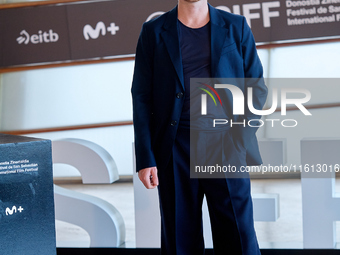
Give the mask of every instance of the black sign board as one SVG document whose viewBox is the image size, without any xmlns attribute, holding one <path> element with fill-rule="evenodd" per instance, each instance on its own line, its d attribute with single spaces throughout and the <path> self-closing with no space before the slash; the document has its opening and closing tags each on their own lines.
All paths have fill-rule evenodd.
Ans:
<svg viewBox="0 0 340 255">
<path fill-rule="evenodd" d="M 113 0 L 111 1 L 104 1 L 84 2 L 60 5 L 54 5 L 25 8 L 5 9 L 0 12 L 0 67 L 2 59 L 3 66 L 7 66 L 71 60 L 89 59 L 107 57 L 119 57 L 134 54 L 138 36 L 143 22 L 159 15 L 175 7 L 178 1 L 152 0 Z M 257 43 L 266 43 L 319 38 L 340 37 L 340 0 L 245 0 L 241 1 L 233 0 L 210 0 L 210 4 L 220 9 L 245 16 L 252 29 Z"/>
<path fill-rule="evenodd" d="M 4 39 L 3 35 L 2 37 L 1 34 L 2 36 L 4 32 L 3 29 L 3 21 L 4 23 L 3 16 L 4 10 L 0 10 L 0 66 L 1 68 L 3 65 L 3 45 L 2 43 Z"/>
<path fill-rule="evenodd" d="M 158 4 L 154 5 L 155 1 L 145 0 L 142 4 L 137 1 L 129 0 L 112 1 L 96 2 L 85 4 L 76 4 L 67 6 L 67 10 L 69 25 L 69 31 L 72 59 L 82 59 L 111 56 L 127 55 L 134 54 L 138 37 L 140 32 L 141 26 L 152 12 L 156 12 L 159 8 L 167 10 L 174 7 L 174 3 L 162 1 L 158 0 Z"/>
<path fill-rule="evenodd" d="M 254 34 L 256 41 L 260 43 L 267 43 L 281 41 L 304 39 L 319 38 L 333 36 L 340 36 L 340 0 L 251 0 L 244 0 L 240 1 L 234 0 L 211 0 L 210 3 L 214 6 L 227 11 L 245 16 Z"/>
<path fill-rule="evenodd" d="M 25 137 L 13 136 L 0 134 L 0 240 L 1 254 L 20 255 L 51 255 L 56 254 L 55 225 L 53 187 L 51 146 L 51 141 Z"/>
<path fill-rule="evenodd" d="M 4 33 L 0 34 L 3 40 L 3 59 L 5 66 L 19 65 L 24 64 L 47 62 L 70 60 L 70 56 L 67 19 L 66 14 L 66 6 L 44 6 L 42 7 L 37 7 L 10 9 L 4 11 L 2 15 L 4 20 Z"/>
</svg>

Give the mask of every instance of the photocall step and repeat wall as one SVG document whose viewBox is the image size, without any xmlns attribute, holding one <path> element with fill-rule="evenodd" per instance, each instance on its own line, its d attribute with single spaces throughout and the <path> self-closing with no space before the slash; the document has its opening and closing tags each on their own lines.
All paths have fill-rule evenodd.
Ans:
<svg viewBox="0 0 340 255">
<path fill-rule="evenodd" d="M 152 0 L 137 1 L 133 0 L 116 0 L 114 1 L 103 1 L 72 3 L 61 5 L 51 5 L 32 7 L 4 9 L 0 10 L 0 67 L 42 63 L 46 62 L 71 61 L 97 58 L 126 56 L 135 53 L 135 49 L 142 23 L 158 16 L 174 7 L 178 1 Z M 220 9 L 245 16 L 254 33 L 255 38 L 258 43 L 267 43 L 281 41 L 331 37 L 339 36 L 340 20 L 340 0 L 288 0 L 272 1 L 246 0 L 242 1 L 232 0 L 210 0 L 210 4 Z"/>
<path fill-rule="evenodd" d="M 52 158 L 55 163 L 69 164 L 77 168 L 82 175 L 83 183 L 111 183 L 118 179 L 118 170 L 110 154 L 91 143 L 74 139 L 54 141 L 52 145 L 46 140 L 5 136 L 0 134 L 0 254 L 55 254 L 55 219 L 78 225 L 88 232 L 91 242 L 90 247 L 120 247 L 125 241 L 125 227 L 123 219 L 117 209 L 107 202 L 77 193 L 72 193 L 55 185 L 53 194 Z M 298 247 L 308 249 L 332 249 L 337 246 L 335 222 L 340 220 L 340 196 L 335 193 L 335 173 L 340 172 L 339 162 L 340 140 L 338 133 L 335 138 L 313 138 L 317 132 L 321 137 L 335 133 L 334 116 L 338 116 L 338 109 L 333 105 L 329 112 L 316 111 L 309 113 L 303 104 L 317 106 L 325 102 L 338 103 L 338 79 L 273 79 L 265 81 L 269 88 L 269 101 L 271 108 L 259 113 L 264 116 L 260 126 L 265 126 L 268 137 L 275 137 L 280 134 L 278 138 L 259 141 L 264 162 L 263 167 L 277 166 L 292 172 L 301 170 L 302 231 L 303 241 Z M 178 0 L 115 0 L 109 1 L 79 2 L 64 4 L 0 9 L 0 68 L 51 63 L 59 63 L 93 59 L 126 57 L 134 54 L 138 38 L 143 22 L 157 17 L 175 6 Z M 262 1 L 210 0 L 210 4 L 220 9 L 245 16 L 253 31 L 257 43 L 286 42 L 340 37 L 340 0 L 298 0 Z M 157 188 L 150 192 L 145 189 L 134 171 L 135 223 L 136 247 L 160 247 L 160 223 Z M 279 217 L 279 195 L 270 193 L 254 193 L 254 221 L 275 222 Z M 206 203 L 203 210 L 206 247 L 211 248 L 212 242 Z M 227 125 L 227 119 L 214 119 L 214 125 Z M 296 106 L 299 110 L 286 112 L 286 104 Z M 201 99 L 212 97 L 205 88 L 206 94 L 199 94 Z M 242 125 L 252 127 L 256 120 L 250 120 Z M 239 92 L 237 87 L 228 85 L 232 93 Z M 285 152 L 295 162 L 287 164 Z M 224 88 L 213 85 L 217 95 Z M 281 111 L 277 111 L 279 95 L 280 91 Z M 290 148 L 301 148 L 297 154 Z M 243 92 L 239 99 L 245 100 Z M 103 179 L 95 180 L 94 175 Z M 311 139 L 301 138 L 300 134 Z M 267 171 L 261 167 L 262 174 Z"/>
</svg>

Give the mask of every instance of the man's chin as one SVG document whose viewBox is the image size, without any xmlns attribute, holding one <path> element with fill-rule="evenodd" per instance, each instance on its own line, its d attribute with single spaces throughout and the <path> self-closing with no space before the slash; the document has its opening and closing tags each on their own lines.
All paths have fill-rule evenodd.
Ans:
<svg viewBox="0 0 340 255">
<path fill-rule="evenodd" d="M 202 0 L 200 0 L 183 0 L 186 2 L 198 2 Z"/>
</svg>

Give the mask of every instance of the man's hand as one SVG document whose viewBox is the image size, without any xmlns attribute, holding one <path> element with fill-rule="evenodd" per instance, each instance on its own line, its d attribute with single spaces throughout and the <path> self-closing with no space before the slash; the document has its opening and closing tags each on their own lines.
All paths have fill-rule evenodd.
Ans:
<svg viewBox="0 0 340 255">
<path fill-rule="evenodd" d="M 158 182 L 157 167 L 152 167 L 148 168 L 145 168 L 138 171 L 138 176 L 139 178 L 147 189 L 152 189 L 158 186 Z"/>
</svg>

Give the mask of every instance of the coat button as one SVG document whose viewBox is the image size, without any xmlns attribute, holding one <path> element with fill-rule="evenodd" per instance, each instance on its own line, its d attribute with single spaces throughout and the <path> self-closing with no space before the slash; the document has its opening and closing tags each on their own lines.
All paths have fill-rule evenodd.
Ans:
<svg viewBox="0 0 340 255">
<path fill-rule="evenodd" d="M 178 122 L 174 120 L 172 121 L 171 122 L 171 126 L 175 126 L 177 123 Z"/>
<path fill-rule="evenodd" d="M 178 99 L 182 98 L 184 94 L 182 93 L 184 92 L 180 92 L 176 94 L 176 96 Z"/>
</svg>

